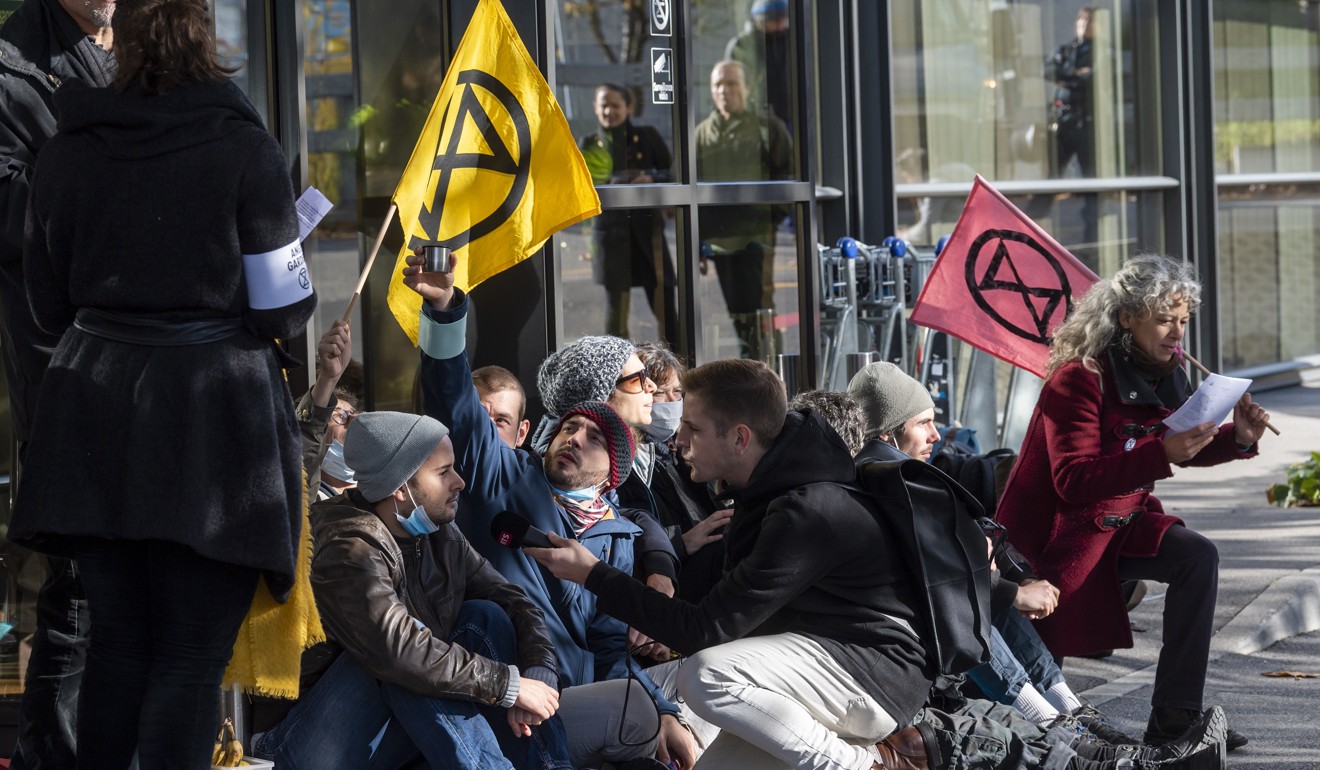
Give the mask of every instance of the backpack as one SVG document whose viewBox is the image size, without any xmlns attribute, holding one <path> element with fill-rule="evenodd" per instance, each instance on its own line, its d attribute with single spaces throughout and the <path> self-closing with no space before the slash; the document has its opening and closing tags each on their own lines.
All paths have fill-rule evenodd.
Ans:
<svg viewBox="0 0 1320 770">
<path fill-rule="evenodd" d="M 854 490 L 864 493 L 869 509 L 898 541 L 915 585 L 918 604 L 914 609 L 919 633 L 932 667 L 942 674 L 958 674 L 989 660 L 990 613 L 990 570 L 985 537 L 982 526 L 983 512 L 977 500 L 942 471 L 917 459 L 886 461 L 868 461 L 857 465 Z"/>
<path fill-rule="evenodd" d="M 981 454 L 969 448 L 967 444 L 952 440 L 942 442 L 930 457 L 930 464 L 944 472 L 975 497 L 987 517 L 994 518 L 998 501 L 1009 473 L 1018 455 L 1012 449 L 1002 448 Z"/>
</svg>

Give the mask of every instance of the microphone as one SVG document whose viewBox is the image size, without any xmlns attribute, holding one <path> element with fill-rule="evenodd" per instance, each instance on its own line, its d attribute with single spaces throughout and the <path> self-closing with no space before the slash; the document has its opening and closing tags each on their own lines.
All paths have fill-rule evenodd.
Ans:
<svg viewBox="0 0 1320 770">
<path fill-rule="evenodd" d="M 554 548 L 544 532 L 532 526 L 526 518 L 515 512 L 506 510 L 499 513 L 493 518 L 491 525 L 491 535 L 497 544 L 509 548 L 520 548 L 526 546 L 548 548 Z"/>
</svg>

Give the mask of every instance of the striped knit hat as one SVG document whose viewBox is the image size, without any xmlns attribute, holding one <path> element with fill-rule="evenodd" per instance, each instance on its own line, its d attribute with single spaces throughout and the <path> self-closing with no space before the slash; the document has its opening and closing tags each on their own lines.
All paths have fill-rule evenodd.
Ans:
<svg viewBox="0 0 1320 770">
<path fill-rule="evenodd" d="M 559 421 L 552 436 L 557 435 L 564 422 L 575 415 L 580 415 L 596 424 L 605 438 L 606 447 L 610 457 L 610 469 L 605 491 L 616 488 L 626 480 L 631 470 L 636 450 L 631 430 L 609 403 L 598 401 L 584 401 L 568 409 Z"/>
</svg>

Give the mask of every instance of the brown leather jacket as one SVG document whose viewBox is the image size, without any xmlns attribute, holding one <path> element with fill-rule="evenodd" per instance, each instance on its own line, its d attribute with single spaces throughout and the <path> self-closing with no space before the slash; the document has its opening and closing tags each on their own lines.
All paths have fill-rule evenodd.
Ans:
<svg viewBox="0 0 1320 770">
<path fill-rule="evenodd" d="M 359 493 L 350 491 L 312 506 L 312 524 L 315 547 L 311 570 L 313 591 L 328 638 L 339 645 L 377 679 L 394 683 L 425 696 L 499 704 L 509 691 L 510 667 L 447 642 L 464 600 L 491 600 L 505 609 L 516 629 L 519 669 L 542 666 L 558 674 L 557 659 L 541 613 L 520 588 L 504 579 L 472 548 L 452 523 L 429 536 L 395 539 Z"/>
</svg>

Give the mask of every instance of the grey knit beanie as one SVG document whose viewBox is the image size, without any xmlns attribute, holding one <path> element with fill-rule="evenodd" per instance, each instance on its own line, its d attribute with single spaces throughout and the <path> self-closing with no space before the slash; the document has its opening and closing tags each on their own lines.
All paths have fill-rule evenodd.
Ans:
<svg viewBox="0 0 1320 770">
<path fill-rule="evenodd" d="M 361 413 L 349 424 L 344 443 L 345 462 L 355 470 L 358 491 L 370 502 L 377 502 L 387 497 L 406 483 L 448 434 L 448 428 L 433 418 L 405 413 L 383 411 Z"/>
<path fill-rule="evenodd" d="M 867 439 L 879 434 L 891 434 L 908 420 L 926 410 L 935 407 L 928 389 L 893 363 L 881 361 L 869 364 L 860 370 L 849 383 L 847 392 L 861 407 L 865 415 Z"/>
<path fill-rule="evenodd" d="M 543 404 L 550 414 L 560 416 L 575 405 L 587 401 L 607 401 L 616 387 L 616 383 L 629 356 L 636 352 L 633 343 L 615 336 L 587 336 L 579 339 L 550 355 L 540 366 L 537 375 L 537 383 Z"/>
</svg>

